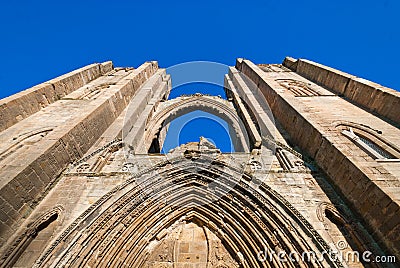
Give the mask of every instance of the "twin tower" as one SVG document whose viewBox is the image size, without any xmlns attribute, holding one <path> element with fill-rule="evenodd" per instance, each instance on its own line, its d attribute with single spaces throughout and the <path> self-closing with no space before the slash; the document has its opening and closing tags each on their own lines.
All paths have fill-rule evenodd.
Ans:
<svg viewBox="0 0 400 268">
<path fill-rule="evenodd" d="M 171 98 L 173 73 L 159 67 L 157 62 L 147 62 L 136 68 L 117 68 L 110 62 L 89 65 L 16 94 L 0 101 L 0 267 L 189 267 L 396 267 L 400 261 L 400 93 L 371 82 L 310 61 L 287 57 L 282 64 L 255 64 L 248 60 L 238 58 L 234 67 L 226 67 L 219 78 L 225 92 L 224 97 L 198 93 Z M 166 154 L 163 149 L 166 140 L 174 129 L 173 121 L 198 111 L 225 125 L 233 150 L 224 152 L 207 137 L 177 145 Z M 191 73 L 180 73 L 198 83 L 203 71 L 214 75 L 214 64 L 201 62 L 190 66 Z"/>
</svg>

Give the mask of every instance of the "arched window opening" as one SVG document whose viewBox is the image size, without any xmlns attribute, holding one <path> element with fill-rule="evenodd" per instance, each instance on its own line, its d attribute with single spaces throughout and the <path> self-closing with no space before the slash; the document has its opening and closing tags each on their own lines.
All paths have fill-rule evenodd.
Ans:
<svg viewBox="0 0 400 268">
<path fill-rule="evenodd" d="M 232 141 L 232 130 L 228 123 L 219 117 L 207 112 L 197 110 L 183 115 L 173 120 L 168 124 L 163 126 L 163 128 L 160 133 L 166 132 L 166 136 L 161 148 L 157 148 L 157 144 L 159 143 L 158 138 L 154 138 L 158 140 L 153 142 L 151 148 L 153 151 L 158 149 L 162 153 L 167 153 L 172 149 L 189 142 L 199 142 L 200 137 L 204 137 L 222 152 L 235 152 L 235 141 Z"/>
<path fill-rule="evenodd" d="M 57 220 L 59 216 L 58 212 L 52 211 L 48 214 L 43 216 L 30 227 L 26 234 L 24 234 L 24 238 L 21 243 L 17 246 L 15 250 L 11 255 L 6 262 L 6 266 L 21 267 L 31 267 L 35 261 L 39 256 L 42 252 L 46 246 L 48 241 L 52 238 L 54 231 L 57 225 Z"/>
<path fill-rule="evenodd" d="M 56 213 L 52 215 L 51 215 L 48 219 L 39 224 L 40 225 L 36 228 L 35 237 L 36 237 L 38 233 L 44 230 L 48 227 L 49 227 L 50 224 L 57 220 L 58 216 L 58 214 Z"/>
<path fill-rule="evenodd" d="M 342 235 L 345 239 L 345 241 L 340 240 L 336 241 L 336 245 L 343 255 L 344 256 L 348 256 L 347 254 L 354 252 L 364 252 L 368 250 L 366 243 L 363 239 L 359 234 L 360 230 L 357 228 L 357 224 L 355 223 L 352 224 L 346 219 L 335 209 L 331 207 L 327 206 L 324 210 L 325 217 L 333 224 Z M 330 234 L 335 235 L 334 229 L 330 229 Z M 346 261 L 353 262 L 357 262 L 357 260 L 349 259 Z M 358 260 L 363 261 L 362 258 Z M 375 265 L 371 267 L 376 267 Z"/>
<path fill-rule="evenodd" d="M 332 211 L 331 209 L 327 208 L 326 208 L 324 213 L 327 219 L 336 226 L 337 230 L 341 233 L 346 240 L 345 242 L 353 249 L 359 249 L 361 245 L 357 238 L 353 234 L 352 230 L 349 230 L 349 226 L 345 221 L 338 213 L 337 211 Z M 333 229 L 331 229 L 331 234 L 333 231 L 333 235 L 334 233 Z"/>
<path fill-rule="evenodd" d="M 346 254 L 351 254 L 354 252 L 364 252 L 369 249 L 365 246 L 370 244 L 371 240 L 370 240 L 369 236 L 365 236 L 366 232 L 362 226 L 358 222 L 354 221 L 352 216 L 347 215 L 343 214 L 343 211 L 339 211 L 334 205 L 326 202 L 319 203 L 317 210 L 317 218 L 322 222 L 323 222 L 326 229 L 330 235 L 335 245 L 336 250 L 340 251 L 343 256 L 349 256 Z M 346 262 L 351 266 L 352 263 L 358 262 L 358 260 L 350 259 L 346 259 Z"/>
<path fill-rule="evenodd" d="M 330 209 L 326 209 L 325 212 L 326 217 L 334 224 L 338 227 L 338 229 L 345 235 L 343 236 L 348 236 L 348 233 L 346 229 L 345 228 L 345 223 L 343 219 L 337 215 L 334 214 Z"/>
<path fill-rule="evenodd" d="M 357 129 L 353 130 L 353 128 L 349 126 L 348 130 L 343 130 L 342 133 L 344 135 L 350 139 L 364 151 L 373 158 L 376 159 L 397 159 L 397 157 L 393 154 L 388 152 L 388 150 L 383 149 L 382 146 L 386 146 L 384 143 L 375 138 L 373 142 L 370 137 L 374 138 L 374 137 L 367 133 L 362 133 L 361 131 L 357 131 Z M 376 143 L 381 143 L 381 146 Z"/>
<path fill-rule="evenodd" d="M 168 99 L 173 99 L 181 96 L 192 95 L 198 93 L 205 95 L 218 96 L 219 96 L 224 99 L 227 99 L 225 91 L 223 87 L 215 84 L 200 82 L 192 82 L 194 83 L 189 83 L 178 86 L 172 89 L 169 95 Z"/>
<path fill-rule="evenodd" d="M 182 144 L 189 142 L 200 142 L 200 137 L 204 137 L 203 141 L 207 140 L 216 147 L 223 152 L 249 152 L 254 148 L 259 148 L 261 138 L 255 134 L 258 134 L 254 128 L 247 128 L 235 110 L 232 103 L 219 97 L 211 96 L 205 96 L 201 94 L 195 94 L 195 95 L 180 97 L 170 100 L 162 104 L 158 110 L 148 120 L 146 124 L 143 148 L 148 153 L 153 154 L 166 153 Z M 171 142 L 164 143 L 167 137 L 167 133 L 170 137 L 166 140 L 172 139 Z M 185 137 L 191 137 L 189 140 Z M 168 145 L 172 142 L 171 146 Z"/>
</svg>

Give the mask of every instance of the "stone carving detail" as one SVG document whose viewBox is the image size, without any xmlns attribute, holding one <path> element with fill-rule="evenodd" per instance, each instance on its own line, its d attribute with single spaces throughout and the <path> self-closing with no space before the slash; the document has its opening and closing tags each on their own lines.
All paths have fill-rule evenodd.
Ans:
<svg viewBox="0 0 400 268">
<path fill-rule="evenodd" d="M 261 69 L 266 72 L 291 72 L 291 70 L 285 67 L 281 64 L 259 64 L 260 69 Z"/>
<path fill-rule="evenodd" d="M 171 207 L 172 202 L 176 202 L 180 189 L 179 185 L 192 180 L 188 172 L 176 173 L 183 167 L 194 164 L 181 155 L 137 173 L 98 200 L 86 211 L 74 221 L 36 263 L 36 267 L 43 265 L 54 252 L 67 241 L 76 237 L 76 242 L 69 245 L 68 255 L 60 256 L 58 264 L 89 263 L 95 261 L 82 258 L 87 252 L 91 252 L 92 256 L 101 256 L 105 258 L 114 254 L 123 254 L 120 250 L 125 239 L 131 239 L 127 243 L 140 242 L 143 247 L 131 244 L 132 255 L 139 254 L 136 250 L 145 250 L 143 243 L 150 243 L 155 245 L 150 251 L 158 253 L 150 259 L 156 265 L 172 266 L 170 260 L 176 261 L 176 255 L 170 255 L 164 251 L 162 241 L 166 241 L 168 234 L 163 235 L 161 230 L 166 230 L 169 219 L 179 216 L 183 208 Z M 324 249 L 329 246 L 305 218 L 285 199 L 262 182 L 259 188 L 254 188 L 241 179 L 227 198 L 223 197 L 206 212 L 201 208 L 197 211 L 191 209 L 191 218 L 187 217 L 186 224 L 195 224 L 186 228 L 186 234 L 193 228 L 201 241 L 215 240 L 205 231 L 201 231 L 201 222 L 206 223 L 211 233 L 215 234 L 221 242 L 216 244 L 212 249 L 203 246 L 208 244 L 199 244 L 201 250 L 190 256 L 190 261 L 195 262 L 214 258 L 216 267 L 237 267 L 237 263 L 250 267 L 255 266 L 248 262 L 257 255 L 250 256 L 248 252 L 258 252 L 259 248 L 248 248 L 242 251 L 243 256 L 238 260 L 237 249 L 221 247 L 242 243 L 262 246 L 263 242 L 276 228 L 271 228 L 270 221 L 274 221 L 278 229 L 275 235 L 277 241 L 296 241 L 308 249 L 306 242 L 299 234 L 299 228 L 288 228 L 287 215 L 281 212 L 289 213 L 291 218 L 306 231 L 319 246 Z M 208 171 L 219 175 L 199 176 L 200 180 L 213 180 L 220 183 L 225 183 L 235 179 L 231 175 L 241 176 L 241 170 L 232 166 L 222 166 L 216 165 Z M 163 180 L 153 172 L 170 163 L 173 167 L 168 171 L 170 175 L 163 176 Z M 105 204 L 111 197 L 115 197 L 121 191 L 125 193 L 116 201 Z M 93 223 L 88 219 L 101 208 L 103 210 Z M 184 245 L 190 242 L 186 239 L 193 236 L 181 234 L 180 238 Z M 143 180 L 143 186 L 138 188 L 132 182 L 139 179 Z M 236 230 L 241 227 L 248 235 L 241 237 Z M 259 234 L 253 238 L 248 230 L 259 230 Z M 81 247 L 88 241 L 99 241 L 103 243 L 92 243 L 87 247 Z M 164 204 L 160 205 L 160 195 L 165 199 Z M 142 221 L 151 215 L 151 222 Z M 235 218 L 231 217 L 233 211 L 238 214 Z M 186 252 L 181 251 L 179 256 L 185 256 Z M 160 241 L 157 247 L 152 241 Z M 83 231 L 75 232 L 78 227 Z M 226 245 L 223 239 L 229 239 Z M 176 248 L 176 244 L 167 247 Z M 340 262 L 334 266 L 341 267 Z M 126 187 L 133 187 L 126 191 Z M 168 183 L 179 180 L 177 183 Z M 248 240 L 243 243 L 241 239 Z M 287 246 L 282 244 L 282 249 Z M 145 226 L 155 226 L 150 228 Z M 137 240 L 139 236 L 143 238 Z M 285 240 L 280 237 L 285 236 Z"/>
<path fill-rule="evenodd" d="M 294 167 L 293 163 L 289 160 L 289 158 L 286 153 L 283 149 L 278 147 L 276 150 L 276 156 L 280 164 L 283 169 L 288 171 L 292 169 Z"/>
<path fill-rule="evenodd" d="M 304 161 L 300 158 L 298 153 L 294 154 L 293 152 L 294 150 L 290 148 L 292 150 L 288 151 L 287 149 L 283 149 L 282 147 L 277 147 L 276 152 L 275 154 L 284 172 L 291 172 L 306 173 L 310 172 L 310 170 L 306 165 Z"/>
<path fill-rule="evenodd" d="M 317 208 L 316 212 L 318 220 L 322 222 L 324 222 L 326 218 L 326 210 L 328 210 L 333 214 L 334 214 L 336 218 L 341 219 L 342 222 L 345 222 L 345 220 L 342 216 L 340 212 L 336 209 L 336 207 L 329 203 L 325 202 L 321 202 Z"/>
<path fill-rule="evenodd" d="M 121 170 L 123 171 L 121 172 L 129 172 L 134 173 L 138 171 L 138 166 L 136 164 L 128 162 L 124 164 Z"/>
<path fill-rule="evenodd" d="M 319 96 L 320 94 L 315 90 L 311 87 L 313 85 L 310 83 L 306 83 L 301 81 L 290 79 L 277 79 L 276 81 L 282 86 L 284 87 L 294 94 L 294 96 L 298 97 L 302 97 Z"/>
<path fill-rule="evenodd" d="M 200 97 L 204 96 L 215 97 L 214 95 L 202 93 L 195 93 L 193 94 L 183 94 L 179 96 L 182 97 Z M 221 96 L 219 95 L 216 97 L 221 98 Z"/>
<path fill-rule="evenodd" d="M 296 167 L 298 171 L 307 171 L 307 168 L 304 162 L 305 161 L 299 160 L 298 160 L 294 162 L 295 166 Z"/>
<path fill-rule="evenodd" d="M 256 160 L 250 160 L 249 163 L 250 167 L 252 171 L 257 171 L 262 169 L 262 165 L 261 162 L 260 162 Z"/>
<path fill-rule="evenodd" d="M 200 151 L 194 150 L 186 150 L 184 153 L 184 157 L 188 159 L 194 160 L 198 159 L 201 155 Z"/>
<path fill-rule="evenodd" d="M 11 143 L 7 148 L 0 152 L 0 162 L 16 152 L 22 148 L 27 146 L 32 145 L 42 140 L 46 135 L 54 129 L 52 128 L 43 128 L 20 135 L 18 137 L 14 137 Z"/>
<path fill-rule="evenodd" d="M 85 156 L 79 160 L 75 162 L 69 166 L 66 172 L 70 172 L 74 169 L 82 164 L 86 163 L 92 158 L 96 155 L 97 155 L 107 150 L 112 153 L 116 152 L 116 150 L 118 150 L 122 147 L 122 143 L 120 139 L 116 139 L 108 143 L 102 147 Z"/>
<path fill-rule="evenodd" d="M 89 164 L 87 162 L 80 164 L 76 169 L 77 173 L 84 173 L 88 172 L 90 168 L 90 164 Z"/>
<path fill-rule="evenodd" d="M 316 185 L 313 178 L 305 178 L 304 181 L 305 179 L 305 183 L 308 187 L 313 188 L 316 186 Z"/>
<path fill-rule="evenodd" d="M 98 172 L 102 171 L 102 170 L 106 165 L 111 163 L 114 159 L 115 154 L 121 147 L 122 149 L 122 143 L 115 143 L 117 144 L 112 144 L 107 148 L 102 151 L 99 155 L 92 166 L 91 171 L 98 173 Z"/>
<path fill-rule="evenodd" d="M 81 100 L 89 100 L 96 99 L 101 92 L 105 89 L 111 87 L 109 86 L 116 84 L 114 83 L 104 83 L 99 85 L 91 87 L 87 87 L 82 94 L 76 99 Z"/>
</svg>

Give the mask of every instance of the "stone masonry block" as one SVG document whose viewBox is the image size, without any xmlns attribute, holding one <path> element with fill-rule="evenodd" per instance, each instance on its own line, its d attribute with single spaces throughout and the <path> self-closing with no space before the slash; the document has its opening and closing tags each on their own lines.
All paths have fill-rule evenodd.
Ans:
<svg viewBox="0 0 400 268">
<path fill-rule="evenodd" d="M 109 63 L 97 64 L 92 64 L 66 74 L 11 96 L 4 99 L 0 100 L 0 118 L 4 119 L 0 121 L 0 132 L 15 124 L 21 120 L 37 112 L 41 109 L 56 101 L 94 79 L 95 79 L 101 76 L 100 65 L 105 70 L 103 71 L 109 70 L 113 63 L 107 62 Z"/>
</svg>

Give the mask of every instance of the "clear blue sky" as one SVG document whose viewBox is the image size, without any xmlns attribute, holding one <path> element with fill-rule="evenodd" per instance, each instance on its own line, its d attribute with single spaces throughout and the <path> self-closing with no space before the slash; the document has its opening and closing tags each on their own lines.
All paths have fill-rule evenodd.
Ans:
<svg viewBox="0 0 400 268">
<path fill-rule="evenodd" d="M 180 145 L 188 142 L 199 141 L 199 136 L 205 137 L 223 152 L 235 152 L 234 145 L 230 138 L 228 124 L 223 120 L 216 116 L 206 112 L 200 111 L 195 111 L 184 115 L 171 122 L 168 129 L 168 133 L 161 152 L 166 153 Z"/>
<path fill-rule="evenodd" d="M 158 60 L 161 67 L 166 67 L 183 62 L 196 60 L 213 61 L 233 66 L 237 57 L 243 57 L 258 63 L 279 63 L 287 56 L 307 58 L 396 89 L 400 89 L 400 76 L 398 72 L 400 57 L 400 0 L 383 0 L 289 1 L 276 0 L 266 1 L 221 1 L 215 0 L 171 2 L 141 1 L 82 1 L 2 1 L 0 9 L 0 51 L 1 55 L 0 74 L 0 98 L 4 97 L 89 63 L 113 60 L 116 66 L 137 66 L 148 60 Z"/>
<path fill-rule="evenodd" d="M 161 66 L 166 67 L 183 62 L 195 60 L 208 60 L 233 65 L 236 57 L 245 57 L 257 63 L 280 63 L 286 55 L 307 58 L 400 90 L 400 76 L 398 72 L 400 57 L 400 0 L 387 0 L 285 1 L 281 0 L 261 1 L 183 1 L 179 2 L 165 1 L 160 2 L 152 1 L 24 1 L 2 1 L 0 9 L 0 51 L 1 55 L 0 74 L 0 97 L 6 96 L 86 64 L 108 60 L 113 60 L 116 66 L 137 66 L 147 60 L 158 60 Z"/>
</svg>

